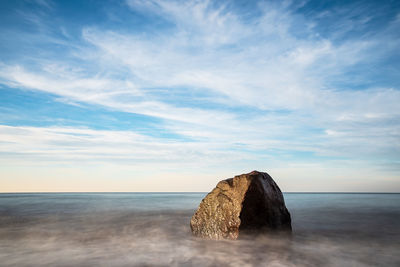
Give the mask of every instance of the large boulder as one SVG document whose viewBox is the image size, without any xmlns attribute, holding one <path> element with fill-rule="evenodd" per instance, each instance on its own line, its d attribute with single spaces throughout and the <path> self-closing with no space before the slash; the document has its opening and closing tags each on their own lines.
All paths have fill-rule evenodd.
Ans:
<svg viewBox="0 0 400 267">
<path fill-rule="evenodd" d="M 192 233 L 196 236 L 208 239 L 237 239 L 240 232 L 270 232 L 280 230 L 291 231 L 291 217 L 285 205 L 282 193 L 277 185 L 274 181 L 267 173 L 263 172 L 253 171 L 253 172 L 236 176 L 232 178 L 220 181 L 217 185 L 201 202 L 197 210 L 191 219 L 190 224 Z"/>
</svg>

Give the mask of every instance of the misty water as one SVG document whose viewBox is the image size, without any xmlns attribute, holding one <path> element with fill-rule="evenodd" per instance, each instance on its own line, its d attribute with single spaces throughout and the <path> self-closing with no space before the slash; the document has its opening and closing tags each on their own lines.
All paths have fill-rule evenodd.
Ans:
<svg viewBox="0 0 400 267">
<path fill-rule="evenodd" d="M 191 217 L 205 193 L 58 193 L 56 194 L 0 194 L 0 266 L 400 266 L 400 194 L 320 194 L 288 193 L 284 194 L 286 204 L 292 216 L 293 232 L 291 236 L 268 235 L 244 236 L 238 241 L 213 241 L 196 238 L 191 235 L 189 223 Z"/>
</svg>

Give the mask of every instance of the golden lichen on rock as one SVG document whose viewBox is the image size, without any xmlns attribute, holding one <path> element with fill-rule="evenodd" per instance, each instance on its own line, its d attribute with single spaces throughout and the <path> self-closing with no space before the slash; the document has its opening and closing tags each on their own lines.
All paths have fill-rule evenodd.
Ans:
<svg viewBox="0 0 400 267">
<path fill-rule="evenodd" d="M 220 181 L 217 185 L 201 202 L 197 210 L 191 219 L 190 224 L 192 233 L 196 236 L 208 239 L 238 239 L 240 228 L 247 229 L 260 229 L 264 230 L 281 229 L 291 229 L 290 222 L 290 215 L 285 206 L 282 193 L 279 188 L 267 173 L 253 171 L 253 172 L 236 176 L 232 178 Z"/>
</svg>

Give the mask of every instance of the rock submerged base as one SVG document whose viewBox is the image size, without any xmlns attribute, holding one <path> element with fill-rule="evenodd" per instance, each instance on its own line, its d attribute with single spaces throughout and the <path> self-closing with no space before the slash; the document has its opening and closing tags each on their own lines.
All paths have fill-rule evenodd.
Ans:
<svg viewBox="0 0 400 267">
<path fill-rule="evenodd" d="M 217 185 L 201 202 L 197 210 L 191 219 L 190 225 L 193 235 L 207 239 L 237 239 L 240 233 L 253 232 L 264 232 L 291 231 L 291 219 L 290 214 L 285 205 L 283 195 L 278 186 L 270 176 L 264 172 L 253 171 L 253 172 L 236 176 L 232 178 L 220 181 Z"/>
</svg>

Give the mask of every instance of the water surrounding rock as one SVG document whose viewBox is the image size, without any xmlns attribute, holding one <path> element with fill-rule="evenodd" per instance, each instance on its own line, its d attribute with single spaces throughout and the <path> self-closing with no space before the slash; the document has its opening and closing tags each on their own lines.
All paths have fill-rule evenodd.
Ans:
<svg viewBox="0 0 400 267">
<path fill-rule="evenodd" d="M 273 232 L 279 230 L 291 231 L 291 217 L 285 205 L 283 196 L 279 188 L 272 178 L 267 173 L 263 172 L 253 171 L 253 172 L 236 176 L 232 178 L 220 181 L 217 185 L 201 202 L 197 210 L 191 219 L 190 224 L 192 233 L 196 236 L 208 239 L 237 239 L 240 232 Z"/>
</svg>

